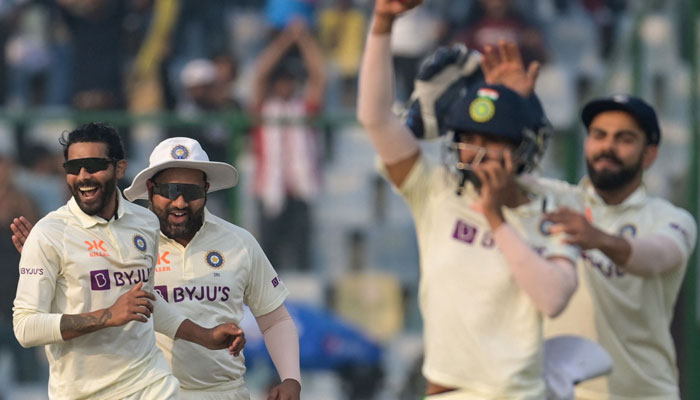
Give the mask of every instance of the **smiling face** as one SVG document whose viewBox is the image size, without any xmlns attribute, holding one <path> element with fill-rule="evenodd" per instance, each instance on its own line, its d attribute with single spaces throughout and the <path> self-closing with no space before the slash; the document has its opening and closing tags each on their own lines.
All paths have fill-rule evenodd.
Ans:
<svg viewBox="0 0 700 400">
<path fill-rule="evenodd" d="M 66 182 L 72 194 L 81 210 L 88 215 L 97 215 L 105 219 L 110 219 L 116 211 L 116 193 L 117 181 L 123 177 L 126 167 L 126 160 L 122 160 L 115 162 L 109 162 L 105 170 L 89 173 L 86 168 L 81 168 L 77 175 L 66 173 Z M 91 158 L 109 159 L 108 155 L 107 144 L 100 142 L 79 142 L 69 145 L 67 153 L 67 161 Z"/>
<path fill-rule="evenodd" d="M 191 240 L 202 225 L 203 221 L 204 207 L 206 203 L 206 195 L 201 198 L 188 201 L 181 195 L 174 199 L 158 194 L 154 194 L 154 184 L 185 184 L 196 185 L 204 189 L 205 194 L 209 186 L 206 182 L 204 173 L 200 170 L 181 168 L 169 168 L 157 174 L 153 180 L 146 181 L 152 210 L 159 218 L 161 232 L 170 238 L 175 240 L 184 246 Z"/>
<path fill-rule="evenodd" d="M 631 115 L 623 111 L 605 111 L 594 117 L 589 126 L 588 133 L 585 142 L 585 151 L 588 174 L 594 186 L 600 190 L 606 191 L 627 190 L 640 184 L 643 171 L 653 163 L 657 153 L 657 146 L 648 145 L 646 135 L 637 122 Z"/>
</svg>

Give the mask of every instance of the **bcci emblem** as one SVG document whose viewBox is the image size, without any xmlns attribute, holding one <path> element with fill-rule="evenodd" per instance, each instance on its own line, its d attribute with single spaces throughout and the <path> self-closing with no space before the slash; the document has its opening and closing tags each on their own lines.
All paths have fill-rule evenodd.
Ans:
<svg viewBox="0 0 700 400">
<path fill-rule="evenodd" d="M 620 228 L 619 233 L 620 236 L 626 238 L 631 238 L 635 237 L 636 233 L 636 228 L 634 225 L 630 224 L 626 224 Z"/>
<path fill-rule="evenodd" d="M 146 247 L 147 248 L 145 239 L 140 235 L 135 235 L 133 238 L 133 242 L 136 248 L 142 252 L 146 251 Z"/>
<path fill-rule="evenodd" d="M 550 230 L 553 224 L 553 222 L 548 220 L 543 220 L 540 224 L 539 229 L 541 234 L 545 236 L 549 236 L 551 234 Z"/>
<path fill-rule="evenodd" d="M 494 116 L 495 110 L 495 106 L 493 102 L 490 98 L 486 97 L 479 97 L 472 101 L 469 107 L 469 114 L 472 119 L 476 122 L 483 123 L 488 121 Z"/>
<path fill-rule="evenodd" d="M 217 269 L 221 267 L 222 266 L 224 262 L 224 258 L 219 252 L 215 251 L 211 251 L 207 253 L 206 258 L 206 262 L 212 267 Z"/>
<path fill-rule="evenodd" d="M 181 145 L 178 145 L 173 148 L 171 152 L 171 156 L 173 159 L 182 160 L 187 159 L 189 155 L 189 151 L 188 150 L 185 146 Z"/>
</svg>

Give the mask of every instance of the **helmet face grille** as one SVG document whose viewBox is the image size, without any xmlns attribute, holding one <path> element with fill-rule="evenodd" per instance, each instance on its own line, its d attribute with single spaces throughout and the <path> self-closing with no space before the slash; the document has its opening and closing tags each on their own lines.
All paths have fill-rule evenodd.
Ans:
<svg viewBox="0 0 700 400">
<path fill-rule="evenodd" d="M 464 143 L 458 141 L 455 132 L 450 131 L 441 147 L 441 158 L 450 175 L 457 183 L 457 189 L 459 193 L 466 182 L 471 182 L 478 188 L 481 184 L 474 172 L 474 167 L 480 164 L 485 159 L 503 159 L 502 152 L 490 152 L 485 147 Z M 551 134 L 551 126 L 547 123 L 542 123 L 537 130 L 525 129 L 522 133 L 522 138 L 519 144 L 512 154 L 516 174 L 531 172 L 537 167 L 543 156 Z M 470 162 L 463 162 L 460 155 L 461 151 L 473 152 L 474 156 Z"/>
</svg>

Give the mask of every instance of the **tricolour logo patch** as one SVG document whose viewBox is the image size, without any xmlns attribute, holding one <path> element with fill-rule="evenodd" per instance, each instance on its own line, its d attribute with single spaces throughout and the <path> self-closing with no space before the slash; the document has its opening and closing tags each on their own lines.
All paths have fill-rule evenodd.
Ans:
<svg viewBox="0 0 700 400">
<path fill-rule="evenodd" d="M 221 267 L 224 263 L 224 257 L 217 251 L 209 251 L 206 256 L 206 262 L 212 267 L 217 269 Z"/>
</svg>

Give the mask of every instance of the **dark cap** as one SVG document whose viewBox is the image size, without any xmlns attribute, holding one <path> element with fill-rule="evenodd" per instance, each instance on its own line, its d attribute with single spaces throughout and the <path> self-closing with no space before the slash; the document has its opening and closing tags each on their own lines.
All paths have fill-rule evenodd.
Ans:
<svg viewBox="0 0 700 400">
<path fill-rule="evenodd" d="M 583 122 L 587 129 L 588 129 L 593 119 L 601 112 L 616 110 L 627 112 L 633 116 L 647 136 L 649 143 L 653 145 L 658 145 L 661 138 L 661 133 L 656 114 L 653 108 L 643 100 L 637 97 L 625 95 L 615 95 L 610 97 L 595 99 L 589 102 L 584 106 L 581 116 Z"/>
<path fill-rule="evenodd" d="M 511 140 L 518 143 L 522 140 L 525 129 L 535 129 L 543 116 L 541 110 L 537 109 L 533 101 L 527 100 L 515 92 L 501 85 L 482 85 L 470 90 L 450 107 L 445 123 L 447 129 L 457 132 L 469 132 L 495 136 L 501 138 Z"/>
</svg>

